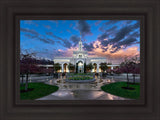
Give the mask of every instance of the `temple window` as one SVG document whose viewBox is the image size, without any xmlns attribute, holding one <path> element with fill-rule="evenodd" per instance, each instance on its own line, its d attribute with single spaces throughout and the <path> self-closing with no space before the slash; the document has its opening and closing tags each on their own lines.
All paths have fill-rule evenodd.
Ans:
<svg viewBox="0 0 160 120">
<path fill-rule="evenodd" d="M 82 55 L 79 55 L 79 58 L 82 58 Z"/>
</svg>

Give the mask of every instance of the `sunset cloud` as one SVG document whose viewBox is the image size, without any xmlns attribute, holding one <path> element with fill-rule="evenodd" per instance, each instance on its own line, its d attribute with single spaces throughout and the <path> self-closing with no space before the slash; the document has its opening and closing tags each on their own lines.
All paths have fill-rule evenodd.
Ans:
<svg viewBox="0 0 160 120">
<path fill-rule="evenodd" d="M 80 31 L 81 33 L 81 39 L 83 43 L 83 50 L 88 52 L 89 56 L 100 57 L 106 57 L 108 62 L 116 63 L 120 63 L 126 56 L 131 57 L 136 55 L 140 55 L 140 20 L 21 20 L 20 29 L 20 33 L 21 49 L 32 49 L 37 52 L 39 57 L 47 57 L 52 60 L 55 57 L 72 57 L 73 51 L 78 50 L 78 43 L 80 40 Z M 44 49 L 48 49 L 47 51 Z M 38 26 L 35 25 L 38 24 Z"/>
<path fill-rule="evenodd" d="M 120 49 L 119 51 L 112 53 L 113 50 L 117 48 L 113 48 L 113 45 L 109 45 L 104 48 L 108 48 L 107 49 L 106 51 L 103 51 L 101 44 L 101 42 L 97 40 L 97 41 L 93 43 L 93 47 L 92 51 L 88 51 L 89 57 L 106 57 L 107 61 L 105 62 L 112 62 L 113 64 L 117 64 L 121 63 L 124 59 L 126 57 L 131 57 L 138 56 L 140 55 L 138 49 L 138 47 L 136 46 L 128 47 L 125 49 Z M 72 47 L 66 50 L 64 50 L 58 49 L 58 50 L 63 57 L 72 57 L 73 53 L 73 51 L 77 51 L 78 49 L 77 45 L 76 47 Z M 120 47 L 123 48 L 123 46 Z"/>
<path fill-rule="evenodd" d="M 108 44 L 106 47 L 103 47 L 107 50 L 105 51 L 104 52 L 100 41 L 97 40 L 93 45 L 94 49 L 93 50 L 88 52 L 91 57 L 106 57 L 108 60 L 108 62 L 111 61 L 114 63 L 119 63 L 126 57 L 132 57 L 138 55 L 139 57 L 140 52 L 139 54 L 138 48 L 137 46 L 129 47 L 128 47 L 124 49 L 123 50 L 123 46 L 119 46 L 122 48 L 120 50 L 113 53 L 111 52 L 113 51 L 117 48 L 113 48 L 113 45 Z"/>
</svg>

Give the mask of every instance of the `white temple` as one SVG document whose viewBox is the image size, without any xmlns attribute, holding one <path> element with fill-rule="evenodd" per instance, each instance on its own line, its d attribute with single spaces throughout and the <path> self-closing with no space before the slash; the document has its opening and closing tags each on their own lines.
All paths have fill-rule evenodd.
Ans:
<svg viewBox="0 0 160 120">
<path fill-rule="evenodd" d="M 73 56 L 71 57 L 55 57 L 54 59 L 54 63 L 58 63 L 61 64 L 61 70 L 58 72 L 70 72 L 68 68 L 69 63 L 73 63 L 72 64 L 76 66 L 74 67 L 78 67 L 78 73 L 83 73 L 84 71 L 84 65 L 86 62 L 86 65 L 90 63 L 91 63 L 95 66 L 94 67 L 91 72 L 101 72 L 100 65 L 100 63 L 108 62 L 106 60 L 106 58 L 102 57 L 88 57 L 88 52 L 83 50 L 82 43 L 81 39 L 80 38 L 79 45 L 79 49 L 77 51 L 73 51 Z"/>
</svg>

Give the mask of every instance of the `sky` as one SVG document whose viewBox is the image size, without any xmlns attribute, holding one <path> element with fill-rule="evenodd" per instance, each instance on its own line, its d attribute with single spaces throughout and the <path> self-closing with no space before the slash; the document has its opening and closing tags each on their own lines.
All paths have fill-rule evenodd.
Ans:
<svg viewBox="0 0 160 120">
<path fill-rule="evenodd" d="M 89 51 L 88 52 L 89 57 L 106 57 L 106 62 L 110 62 L 114 64 L 118 64 L 122 62 L 125 57 L 129 57 L 140 56 L 140 20 L 20 20 L 20 44 L 21 52 L 25 53 L 26 51 L 30 53 L 36 53 L 37 58 L 43 58 L 52 60 L 56 57 L 72 57 L 73 51 L 78 50 L 78 43 L 80 39 L 80 35 L 83 45 L 83 50 Z"/>
</svg>

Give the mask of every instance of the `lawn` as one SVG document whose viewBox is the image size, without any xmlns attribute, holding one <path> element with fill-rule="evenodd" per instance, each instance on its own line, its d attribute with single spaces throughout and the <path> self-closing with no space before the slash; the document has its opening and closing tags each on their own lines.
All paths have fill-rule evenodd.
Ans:
<svg viewBox="0 0 160 120">
<path fill-rule="evenodd" d="M 24 87 L 25 85 L 20 87 L 20 92 L 21 90 L 20 95 L 20 99 L 23 100 L 33 100 L 47 95 L 51 94 L 51 93 L 56 91 L 58 90 L 58 86 L 49 85 L 42 83 L 28 83 L 28 85 L 29 91 L 26 92 L 24 91 L 25 87 Z"/>
<path fill-rule="evenodd" d="M 140 87 L 139 83 L 133 84 L 129 84 L 129 87 L 134 88 L 134 90 L 131 90 L 122 88 L 122 87 L 126 87 L 127 85 L 127 83 L 125 82 L 116 82 L 114 83 L 108 84 L 101 87 L 102 90 L 106 92 L 110 93 L 117 96 L 128 98 L 134 99 L 138 99 L 140 95 Z"/>
</svg>

